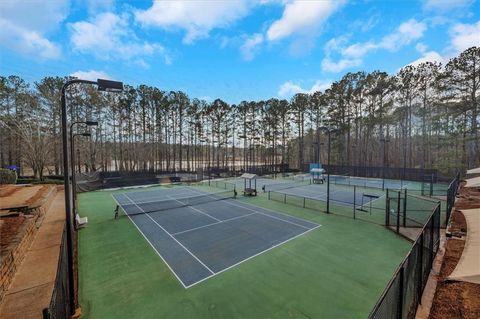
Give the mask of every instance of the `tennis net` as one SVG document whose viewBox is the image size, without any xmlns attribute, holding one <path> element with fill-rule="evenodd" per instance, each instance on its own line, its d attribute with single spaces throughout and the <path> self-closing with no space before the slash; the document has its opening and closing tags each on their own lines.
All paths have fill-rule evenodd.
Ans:
<svg viewBox="0 0 480 319">
<path fill-rule="evenodd" d="M 233 198 L 236 196 L 235 191 L 228 190 L 226 191 L 204 194 L 188 197 L 183 197 L 161 200 L 140 202 L 138 203 L 119 204 L 114 215 L 118 216 L 118 208 L 121 207 L 125 215 L 130 215 L 147 214 L 167 210 L 171 210 L 188 206 L 193 206 L 211 202 Z"/>
<path fill-rule="evenodd" d="M 282 182 L 277 183 L 267 184 L 265 186 L 265 191 L 271 191 L 287 189 L 291 188 L 300 187 L 308 185 L 311 185 L 311 181 L 310 179 L 306 180 L 292 182 L 280 183 Z"/>
<path fill-rule="evenodd" d="M 235 190 L 236 188 L 236 183 L 223 180 L 205 180 L 200 182 L 200 184 L 206 186 L 214 187 L 222 189 L 231 190 Z"/>
</svg>

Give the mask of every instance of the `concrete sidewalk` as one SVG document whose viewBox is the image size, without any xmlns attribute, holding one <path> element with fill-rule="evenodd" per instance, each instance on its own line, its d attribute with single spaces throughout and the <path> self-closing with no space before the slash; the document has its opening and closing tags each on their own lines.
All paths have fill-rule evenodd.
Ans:
<svg viewBox="0 0 480 319">
<path fill-rule="evenodd" d="M 53 290 L 58 264 L 59 252 L 63 230 L 65 217 L 64 194 L 63 190 L 57 193 L 51 205 L 47 211 L 43 221 L 23 261 L 19 267 L 0 307 L 0 318 L 4 319 L 17 318 L 42 318 L 42 310 L 49 305 Z"/>
</svg>

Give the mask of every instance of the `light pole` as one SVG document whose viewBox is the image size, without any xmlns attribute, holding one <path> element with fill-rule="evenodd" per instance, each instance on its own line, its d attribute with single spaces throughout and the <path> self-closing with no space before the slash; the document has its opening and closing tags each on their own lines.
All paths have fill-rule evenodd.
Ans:
<svg viewBox="0 0 480 319">
<path fill-rule="evenodd" d="M 329 209 L 330 207 L 330 180 L 330 163 L 331 143 L 331 133 L 338 131 L 335 129 L 331 129 L 328 127 L 323 126 L 318 129 L 323 130 L 328 133 L 328 137 L 327 156 L 327 164 L 329 167 L 327 171 L 327 202 L 326 213 L 330 213 Z"/>
<path fill-rule="evenodd" d="M 252 159 L 252 163 L 255 170 L 255 165 L 257 165 L 257 168 L 256 168 L 258 171 L 258 159 L 257 161 L 258 153 L 258 142 L 260 139 L 261 138 L 257 136 L 253 136 L 252 138 L 253 142 L 252 141 L 253 145 Z M 256 151 L 255 149 L 256 147 Z"/>
<path fill-rule="evenodd" d="M 382 190 L 386 189 L 385 188 L 385 174 L 386 156 L 386 143 L 390 142 L 390 141 L 387 136 L 387 138 L 381 138 L 380 141 L 381 142 L 383 143 L 383 157 L 382 174 Z"/>
<path fill-rule="evenodd" d="M 67 253 L 69 278 L 70 314 L 74 314 L 76 305 L 74 283 L 75 276 L 74 273 L 74 264 L 73 253 L 74 249 L 73 244 L 73 233 L 71 193 L 70 185 L 69 166 L 68 145 L 67 109 L 66 106 L 66 91 L 69 86 L 80 83 L 97 85 L 99 91 L 106 91 L 119 92 L 123 90 L 123 83 L 119 82 L 100 79 L 93 81 L 77 79 L 68 80 L 62 87 L 61 94 L 61 116 L 62 138 L 63 163 L 64 183 L 65 210 L 66 212 L 66 225 Z"/>
<path fill-rule="evenodd" d="M 72 212 L 75 217 L 76 211 L 76 187 L 75 168 L 75 163 L 74 152 L 75 148 L 74 144 L 74 140 L 76 136 L 80 136 L 91 137 L 91 134 L 87 132 L 84 133 L 72 134 L 72 131 L 70 131 L 70 153 L 71 167 L 71 171 L 72 177 L 71 175 L 72 185 L 72 204 L 73 202 L 72 211 Z"/>
<path fill-rule="evenodd" d="M 98 126 L 98 122 L 96 121 L 77 121 L 70 124 L 70 155 L 71 169 L 72 191 L 72 200 L 73 204 L 72 209 L 73 214 L 75 215 L 76 211 L 76 184 L 74 158 L 74 137 L 80 135 L 87 136 L 91 136 L 91 133 L 73 134 L 73 126 L 79 124 L 84 124 L 88 126 Z M 82 135 L 84 134 L 89 134 L 87 135 Z"/>
<path fill-rule="evenodd" d="M 239 138 L 244 140 L 243 155 L 243 167 L 245 173 L 247 171 L 246 162 L 246 146 L 247 136 L 245 135 L 239 135 Z"/>
</svg>

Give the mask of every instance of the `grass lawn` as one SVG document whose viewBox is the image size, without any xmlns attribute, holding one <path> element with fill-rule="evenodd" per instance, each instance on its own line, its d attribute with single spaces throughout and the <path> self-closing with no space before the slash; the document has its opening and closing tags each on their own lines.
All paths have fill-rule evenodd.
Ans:
<svg viewBox="0 0 480 319">
<path fill-rule="evenodd" d="M 89 226 L 79 231 L 79 294 L 83 317 L 88 318 L 363 318 L 367 316 L 390 279 L 394 271 L 411 247 L 410 243 L 380 225 L 336 215 L 329 215 L 268 200 L 265 196 L 238 199 L 263 207 L 286 213 L 318 223 L 323 226 L 188 289 L 184 289 L 168 268 L 142 236 L 128 218 L 113 219 L 114 202 L 111 197 L 112 192 L 97 191 L 78 195 L 80 215 L 89 217 Z"/>
</svg>

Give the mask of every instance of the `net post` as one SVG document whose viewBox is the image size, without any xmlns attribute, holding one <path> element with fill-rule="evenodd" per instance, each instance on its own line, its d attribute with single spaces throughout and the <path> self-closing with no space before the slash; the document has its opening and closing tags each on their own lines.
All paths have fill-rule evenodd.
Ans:
<svg viewBox="0 0 480 319">
<path fill-rule="evenodd" d="M 354 193 L 353 200 L 353 218 L 356 219 L 356 187 L 354 184 L 354 190 L 353 188 Z"/>
<path fill-rule="evenodd" d="M 305 204 L 306 201 L 306 199 L 304 196 L 303 199 L 303 208 L 307 207 L 306 206 L 306 202 Z"/>
<path fill-rule="evenodd" d="M 284 204 L 286 204 L 286 196 L 288 195 L 284 194 Z"/>
<path fill-rule="evenodd" d="M 269 189 L 268 194 L 268 200 L 272 199 L 271 198 L 271 196 L 270 192 L 271 192 Z"/>
<path fill-rule="evenodd" d="M 399 234 L 400 222 L 400 208 L 401 202 L 400 204 L 401 197 L 401 193 L 399 190 L 397 197 L 397 217 L 396 230 L 397 234 Z"/>
</svg>

